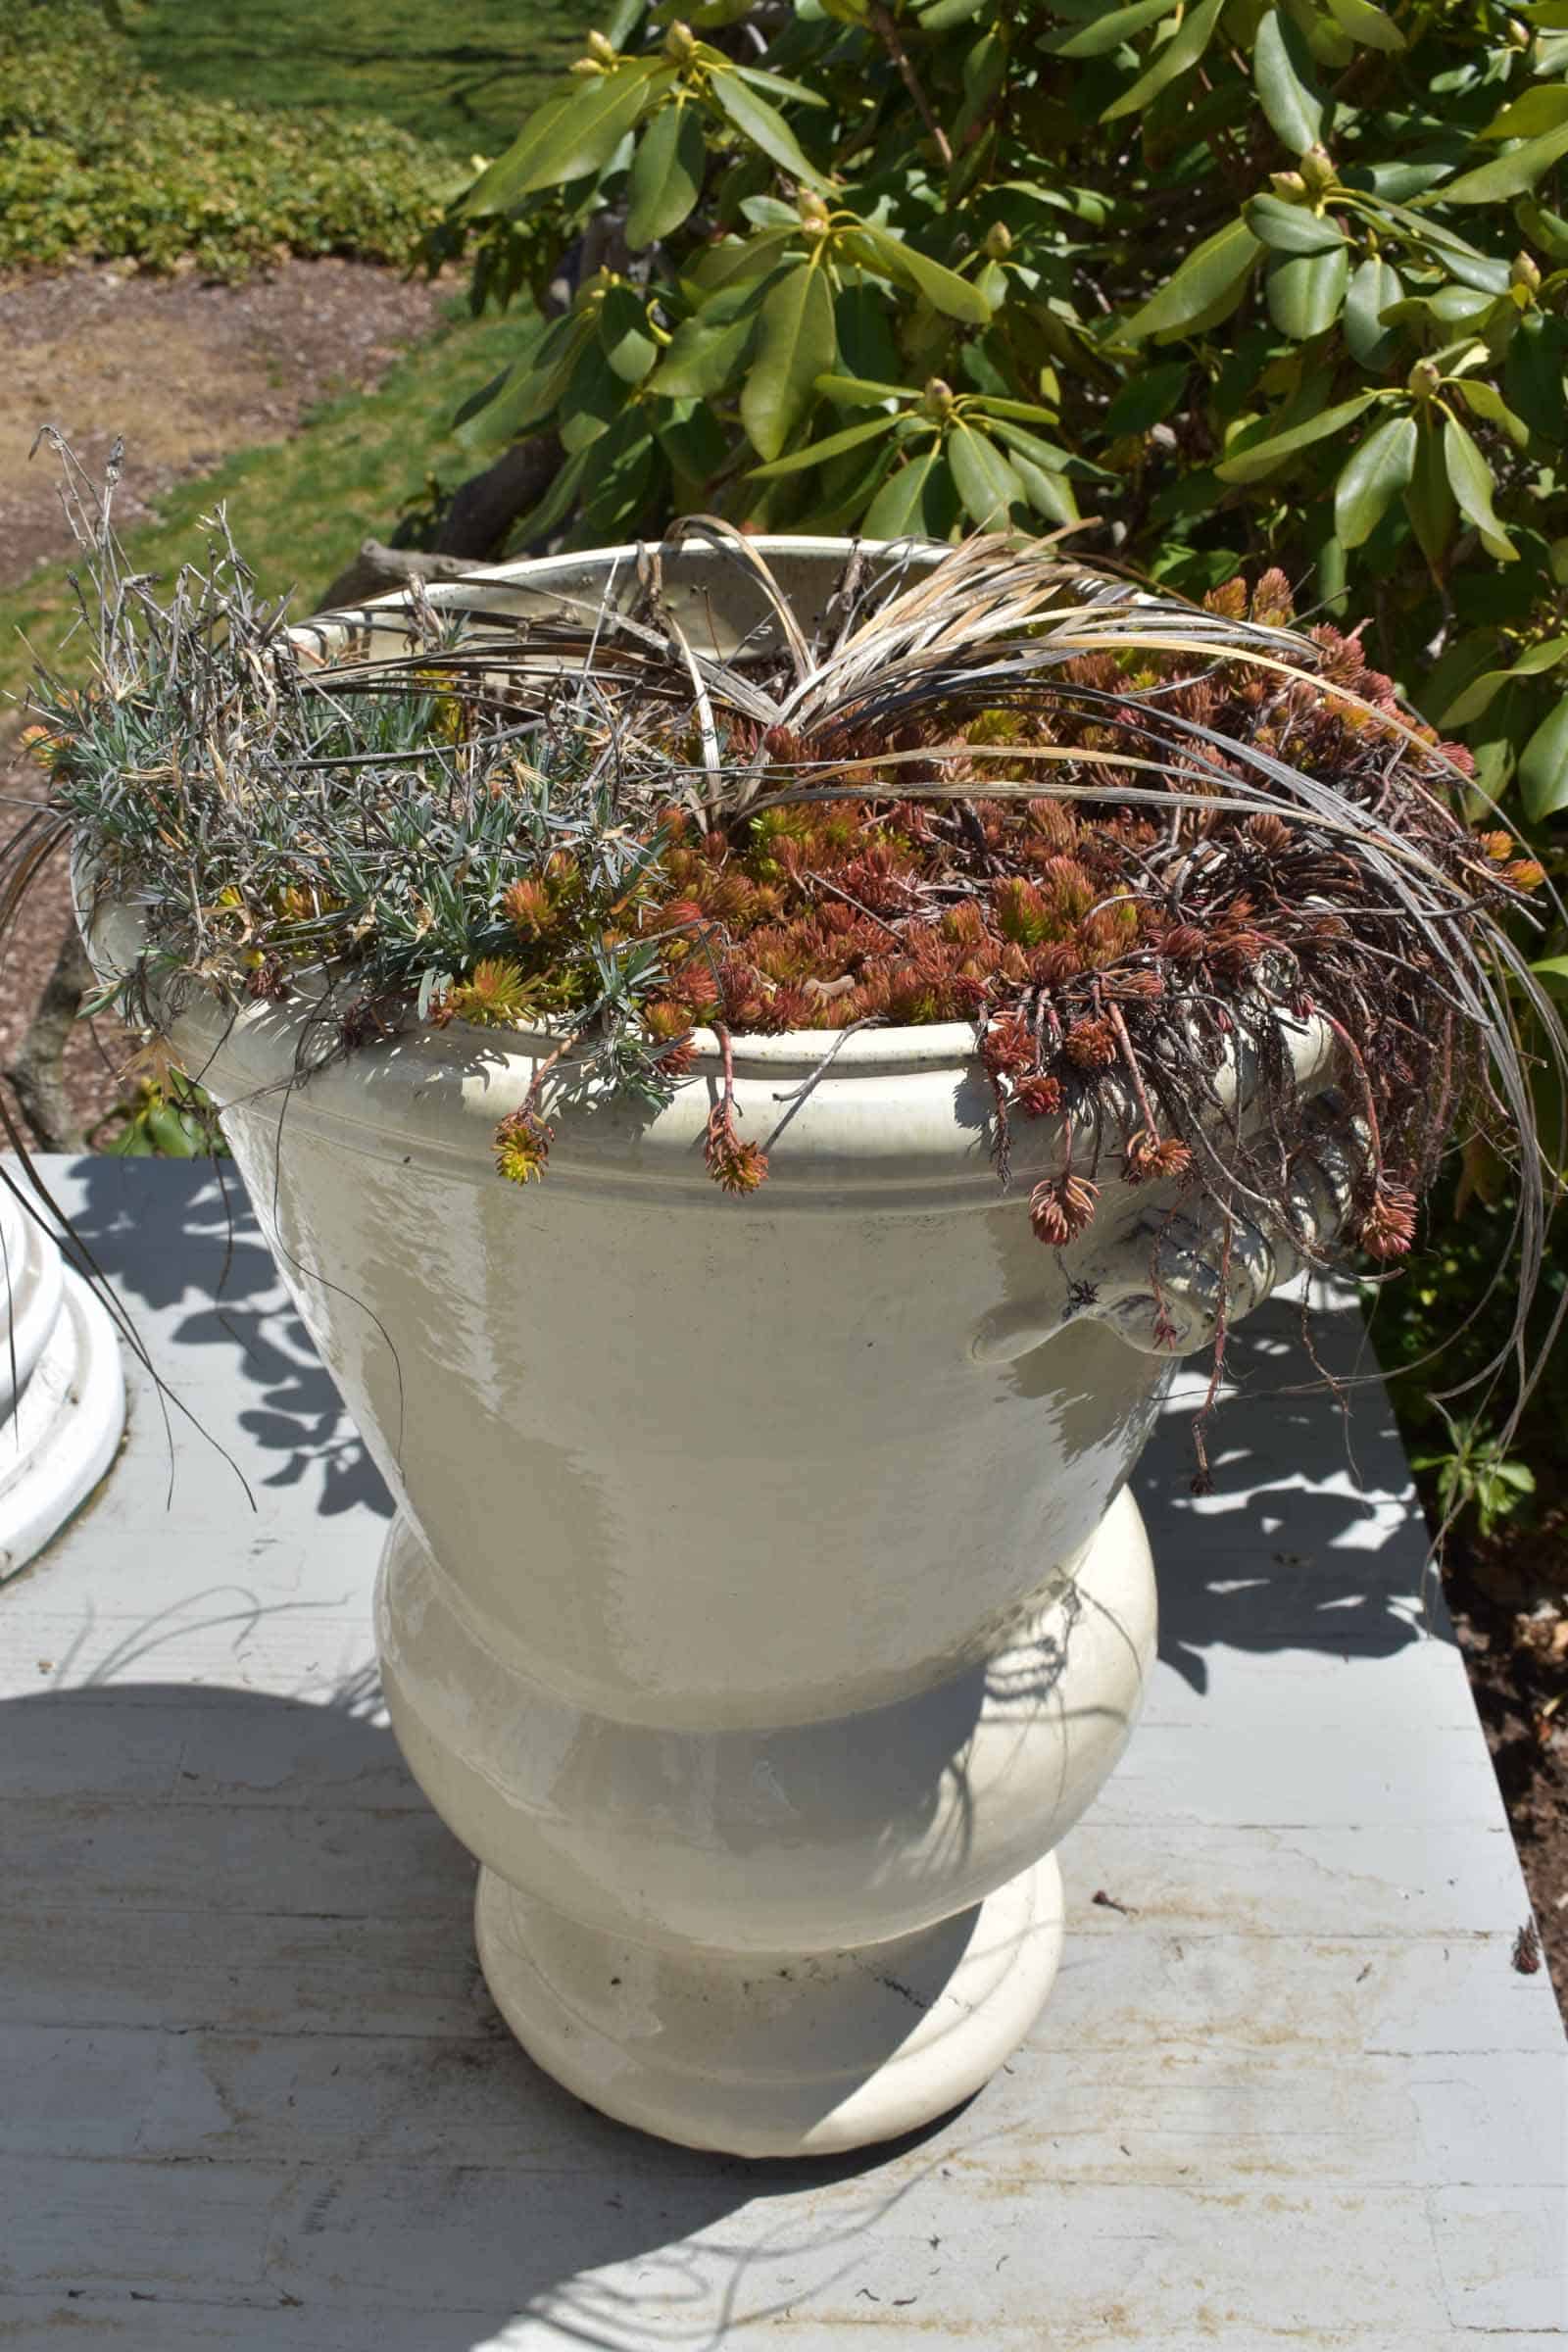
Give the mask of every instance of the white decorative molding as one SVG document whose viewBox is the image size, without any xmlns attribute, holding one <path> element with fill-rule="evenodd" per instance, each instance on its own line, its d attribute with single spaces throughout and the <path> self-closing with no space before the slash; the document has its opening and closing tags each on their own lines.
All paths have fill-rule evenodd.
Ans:
<svg viewBox="0 0 1568 2352">
<path fill-rule="evenodd" d="M 64 1264 L 57 1245 L 4 1185 L 0 1185 L 0 1298 L 9 1301 L 9 1333 L 0 1346 L 0 1583 L 29 1563 L 91 1493 L 113 1462 L 124 1425 L 125 1394 L 118 1342 L 110 1316 L 77 1275 Z"/>
</svg>

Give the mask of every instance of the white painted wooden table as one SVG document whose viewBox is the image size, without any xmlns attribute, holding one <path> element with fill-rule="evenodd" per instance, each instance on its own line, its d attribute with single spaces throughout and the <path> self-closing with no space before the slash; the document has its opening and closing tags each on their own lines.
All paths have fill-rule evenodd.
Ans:
<svg viewBox="0 0 1568 2352">
<path fill-rule="evenodd" d="M 989 2348 L 1426 2352 L 1472 2343 L 1534 2352 L 1568 2343 L 1565 2047 L 1549 1984 L 1509 1964 L 1527 1902 L 1456 1650 L 1415 1598 L 1424 1546 L 1380 1392 L 1362 1391 L 1351 1415 L 1358 1486 L 1332 1404 L 1276 1393 L 1304 1370 L 1279 1304 L 1239 1335 L 1245 1392 L 1215 1427 L 1219 1494 L 1192 1502 L 1184 1416 L 1173 1414 L 1139 1482 L 1161 1571 L 1165 1657 L 1128 1760 L 1064 1849 L 1070 1938 L 1056 1992 L 1027 2051 L 964 2111 L 897 2151 L 823 2167 L 744 2165 L 660 2146 L 595 2117 L 539 2075 L 499 2028 L 471 1956 L 471 1866 L 407 1779 L 377 1708 L 367 1604 L 387 1504 L 250 1228 L 241 1227 L 220 1304 L 223 1208 L 207 1168 L 100 1160 L 50 1165 L 205 1438 L 176 1420 L 171 1448 L 145 1377 L 136 1375 L 128 1448 L 94 1505 L 0 1600 L 0 2347 L 108 2343 L 148 2352 L 478 2352 L 478 2347 L 841 2346 L 850 2328 L 892 2352 L 960 2340 Z M 1354 1359 L 1359 1326 L 1336 1314 L 1323 1341 L 1339 1364 Z"/>
</svg>

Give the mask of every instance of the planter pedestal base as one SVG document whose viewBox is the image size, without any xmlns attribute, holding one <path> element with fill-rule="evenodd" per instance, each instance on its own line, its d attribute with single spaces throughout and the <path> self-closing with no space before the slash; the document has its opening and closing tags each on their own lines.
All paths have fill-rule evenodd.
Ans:
<svg viewBox="0 0 1568 2352">
<path fill-rule="evenodd" d="M 1132 1496 L 1123 1489 L 1078 1560 L 1038 1584 L 1033 1606 L 996 1633 L 996 1648 L 898 1700 L 796 1724 L 718 1728 L 630 1723 L 576 1702 L 531 1677 L 515 1636 L 472 1601 L 401 1516 L 389 1532 L 376 1608 L 383 1687 L 398 1740 L 432 1802 L 481 1863 L 476 1929 L 483 1970 L 501 2013 L 534 2058 L 579 2096 L 625 2122 L 684 2144 L 751 2156 L 821 2155 L 903 2134 L 962 2102 L 1023 2040 L 1051 1988 L 1061 1942 L 1060 1878 L 1052 1852 L 1114 1766 L 1136 1715 L 1155 1644 L 1155 1596 L 1147 1542 Z"/>
<path fill-rule="evenodd" d="M 577 2095 L 619 2120 L 685 2145 L 754 2157 L 823 2155 L 899 2135 L 940 2116 L 977 2090 L 1025 2036 L 1054 1981 L 1062 1939 L 1060 1875 L 1050 1854 L 976 1906 L 924 1931 L 852 1951 L 802 1956 L 653 1948 L 582 1926 L 482 1870 L 476 1905 L 477 1943 L 486 1981 L 507 2023 L 535 2060 Z"/>
</svg>

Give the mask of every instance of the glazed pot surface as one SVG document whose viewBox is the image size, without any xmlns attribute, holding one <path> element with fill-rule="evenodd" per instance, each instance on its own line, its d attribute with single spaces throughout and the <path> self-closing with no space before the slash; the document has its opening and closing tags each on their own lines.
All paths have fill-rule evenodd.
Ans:
<svg viewBox="0 0 1568 2352">
<path fill-rule="evenodd" d="M 348 1055 L 318 1051 L 335 1024 L 331 974 L 281 1006 L 189 996 L 172 1025 L 184 1063 L 216 1099 L 264 1234 L 399 1506 L 378 1592 L 378 1639 L 393 1724 L 429 1797 L 481 1862 L 479 1947 L 501 2009 L 541 2061 L 616 2116 L 690 2142 L 762 2155 L 840 2148 L 907 2129 L 968 2094 L 1017 2042 L 1050 1985 L 1061 1936 L 1054 1847 L 1110 1772 L 1135 1721 L 1155 1642 L 1149 1551 L 1126 1486 L 1177 1359 L 1292 1267 L 1255 1235 L 1227 1238 L 1223 1296 L 1202 1220 L 1172 1184 L 1126 1187 L 1115 1151 L 1095 1163 L 1101 1202 L 1090 1232 L 1061 1251 L 1034 1238 L 1027 1196 L 1073 1149 L 1059 1118 L 1013 1122 L 1011 1190 L 997 1178 L 994 1098 L 967 1026 L 736 1040 L 734 1115 L 770 1161 L 761 1191 L 730 1200 L 707 1178 L 703 1137 L 722 1080 L 717 1040 L 699 1032 L 696 1067 L 656 1112 L 553 1072 L 549 1173 L 519 1188 L 494 1172 L 496 1122 L 525 1103 L 551 1037 L 424 1026 Z M 636 550 L 508 568 L 495 582 L 441 594 L 547 611 L 553 600 L 635 592 Z M 664 558 L 671 602 L 735 638 L 759 618 L 756 586 L 710 547 Z M 834 589 L 844 542 L 760 542 L 808 623 Z M 104 906 L 92 925 L 99 964 L 124 969 L 140 940 L 134 906 Z M 322 653 L 399 622 L 374 610 L 308 632 Z M 1296 1068 L 1303 1089 L 1328 1082 L 1323 1039 L 1303 1032 Z M 1247 1071 L 1227 1065 L 1215 1083 L 1246 1106 Z"/>
</svg>

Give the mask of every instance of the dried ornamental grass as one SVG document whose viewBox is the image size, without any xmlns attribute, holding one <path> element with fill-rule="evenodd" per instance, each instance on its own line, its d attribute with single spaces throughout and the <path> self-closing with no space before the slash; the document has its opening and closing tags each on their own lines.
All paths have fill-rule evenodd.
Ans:
<svg viewBox="0 0 1568 2352">
<path fill-rule="evenodd" d="M 83 688 L 39 681 L 34 739 L 54 777 L 49 806 L 10 845 L 6 900 L 72 834 L 108 891 L 135 898 L 147 927 L 142 962 L 119 993 L 129 1017 L 157 1026 L 194 986 L 282 1000 L 330 973 L 331 1050 L 349 1051 L 420 1021 L 557 1032 L 528 1101 L 496 1133 L 500 1173 L 526 1183 L 548 1167 L 551 1105 L 574 1085 L 609 1085 L 657 1104 L 686 1076 L 699 1030 L 717 1033 L 725 1071 L 704 1148 L 715 1183 L 742 1198 L 766 1181 L 766 1159 L 732 1112 L 731 1037 L 848 1028 L 968 1020 L 994 1100 L 993 1150 L 1004 1182 L 1018 1121 L 1055 1120 L 1062 1155 L 1028 1202 L 1041 1242 L 1062 1248 L 1092 1225 L 1107 1163 L 1128 1183 L 1178 1181 L 1233 1217 L 1293 1233 L 1305 1133 L 1290 1047 L 1314 1022 L 1335 1040 L 1345 1128 L 1357 1139 L 1344 1247 L 1398 1258 L 1446 1145 L 1479 1129 L 1517 1164 L 1523 1298 L 1539 1273 L 1546 1188 L 1519 1013 L 1562 1066 L 1562 1035 L 1522 950 L 1541 874 L 1501 826 L 1465 821 L 1467 756 L 1410 718 L 1351 634 L 1295 630 L 1284 577 L 1215 591 L 1200 609 L 1005 540 L 974 540 L 921 572 L 857 552 L 809 637 L 756 548 L 720 523 L 695 523 L 761 589 L 773 625 L 725 660 L 693 646 L 663 594 L 661 551 L 644 554 L 638 601 L 528 621 L 410 602 L 406 652 L 318 662 L 289 639 L 219 527 L 206 570 L 183 573 L 166 603 L 122 569 L 108 514 L 74 476 L 74 506 L 95 594 L 96 667 Z M 1259 1077 L 1248 1134 L 1229 1113 L 1221 1078 L 1240 1054 Z"/>
</svg>

